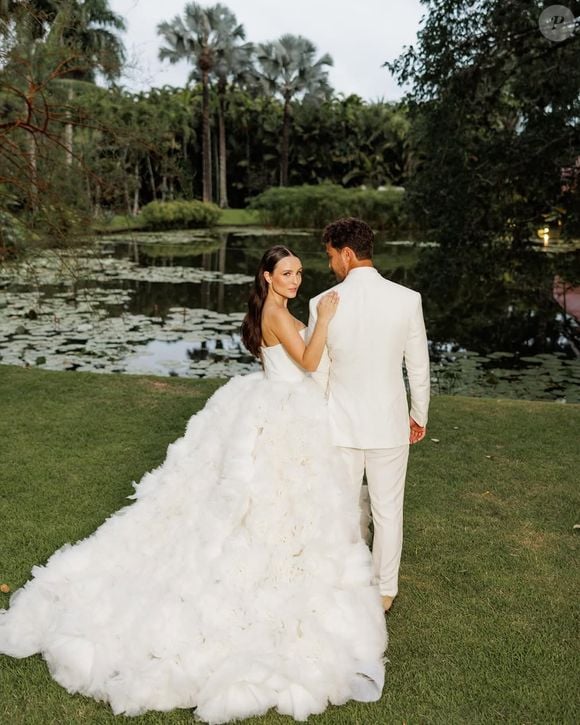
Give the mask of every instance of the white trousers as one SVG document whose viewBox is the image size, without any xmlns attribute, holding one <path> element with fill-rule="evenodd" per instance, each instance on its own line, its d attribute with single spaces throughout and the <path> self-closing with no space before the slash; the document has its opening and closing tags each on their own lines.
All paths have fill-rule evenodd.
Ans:
<svg viewBox="0 0 580 725">
<path fill-rule="evenodd" d="M 367 538 L 368 522 L 367 506 L 361 488 L 365 471 L 367 479 L 374 531 L 372 548 L 374 583 L 378 584 L 381 595 L 395 596 L 398 592 L 398 579 L 403 539 L 403 508 L 405 480 L 409 453 L 409 444 L 397 447 L 378 449 L 360 449 L 339 447 L 351 480 L 355 505 L 361 506 L 361 531 L 363 538 Z"/>
</svg>

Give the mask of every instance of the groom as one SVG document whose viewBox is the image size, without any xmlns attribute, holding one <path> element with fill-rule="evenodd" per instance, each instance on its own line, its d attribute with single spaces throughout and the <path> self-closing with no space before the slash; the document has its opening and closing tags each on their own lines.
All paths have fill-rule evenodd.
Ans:
<svg viewBox="0 0 580 725">
<path fill-rule="evenodd" d="M 349 474 L 357 502 L 365 470 L 368 484 L 374 528 L 373 548 L 373 568 L 385 611 L 389 610 L 398 591 L 398 574 L 402 549 L 404 484 L 410 445 L 425 437 L 429 400 L 430 378 L 428 349 L 420 294 L 383 278 L 372 264 L 374 234 L 366 223 L 356 218 L 342 218 L 328 225 L 322 233 L 330 266 L 339 282 L 333 289 L 339 293 L 340 300 L 336 314 L 329 327 L 326 352 L 314 377 L 327 392 L 332 442 L 339 447 Z M 316 323 L 318 295 L 310 301 L 309 337 Z M 411 392 L 411 408 L 409 412 L 402 368 L 404 360 Z"/>
</svg>

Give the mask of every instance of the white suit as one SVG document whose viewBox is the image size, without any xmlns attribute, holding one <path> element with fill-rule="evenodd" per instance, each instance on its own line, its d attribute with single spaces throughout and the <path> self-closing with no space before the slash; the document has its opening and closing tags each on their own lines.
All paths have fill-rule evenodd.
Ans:
<svg viewBox="0 0 580 725">
<path fill-rule="evenodd" d="M 383 278 L 374 267 L 358 267 L 351 270 L 344 281 L 332 288 L 339 293 L 340 300 L 336 314 L 329 326 L 326 352 L 314 377 L 327 392 L 331 431 L 334 444 L 340 447 L 353 481 L 353 492 L 359 494 L 364 472 L 366 468 L 374 527 L 373 556 L 376 579 L 382 594 L 396 595 L 402 543 L 402 521 L 404 488 L 410 436 L 409 415 L 422 427 L 427 423 L 430 382 L 428 349 L 420 294 Z M 310 300 L 309 337 L 313 331 L 317 317 L 317 304 L 322 294 Z M 411 391 L 411 408 L 409 412 L 402 368 L 404 361 Z"/>
</svg>

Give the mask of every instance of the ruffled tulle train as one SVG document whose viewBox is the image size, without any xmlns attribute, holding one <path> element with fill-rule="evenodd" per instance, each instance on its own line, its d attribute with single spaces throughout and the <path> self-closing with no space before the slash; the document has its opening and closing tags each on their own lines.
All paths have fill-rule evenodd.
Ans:
<svg viewBox="0 0 580 725">
<path fill-rule="evenodd" d="M 90 537 L 56 551 L 45 565 L 34 567 L 31 580 L 12 596 L 9 609 L 0 611 L 0 652 L 19 658 L 42 652 L 54 679 L 68 690 L 109 702 L 114 712 L 135 715 L 152 709 L 195 708 L 196 717 L 211 724 L 263 713 L 271 707 L 298 720 L 350 699 L 373 701 L 381 697 L 387 637 L 380 595 L 372 580 L 370 552 L 360 536 L 358 508 L 328 436 L 324 398 L 313 381 L 279 382 L 258 373 L 233 379 L 216 392 L 201 411 L 190 419 L 184 436 L 169 446 L 165 462 L 135 485 L 134 502 L 112 515 Z"/>
</svg>

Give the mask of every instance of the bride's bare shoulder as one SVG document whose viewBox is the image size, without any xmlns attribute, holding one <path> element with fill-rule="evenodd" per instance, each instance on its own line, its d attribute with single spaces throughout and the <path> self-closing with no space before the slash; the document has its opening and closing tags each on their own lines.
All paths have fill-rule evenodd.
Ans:
<svg viewBox="0 0 580 725">
<path fill-rule="evenodd" d="M 286 308 L 275 305 L 265 305 L 262 314 L 262 327 L 272 325 L 276 326 L 280 324 L 288 323 L 288 321 L 294 319 L 290 313 Z"/>
<path fill-rule="evenodd" d="M 306 327 L 301 320 L 294 317 L 286 308 L 272 305 L 264 308 L 262 316 L 262 336 L 267 345 L 275 344 L 279 342 L 278 335 L 285 329 L 291 329 L 291 326 L 299 332 Z"/>
</svg>

